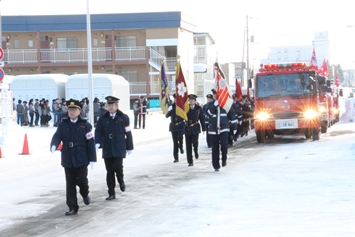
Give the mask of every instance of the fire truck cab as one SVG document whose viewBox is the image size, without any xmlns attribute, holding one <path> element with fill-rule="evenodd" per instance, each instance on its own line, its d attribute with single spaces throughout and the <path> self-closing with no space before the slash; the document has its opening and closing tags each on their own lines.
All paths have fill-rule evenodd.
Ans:
<svg viewBox="0 0 355 237">
<path fill-rule="evenodd" d="M 319 140 L 321 123 L 320 123 L 318 87 L 319 87 L 318 78 L 318 73 L 309 67 L 303 62 L 298 62 L 294 63 L 272 64 L 261 65 L 259 72 L 255 74 L 254 81 L 254 98 L 255 108 L 254 119 L 255 117 L 254 126 L 258 143 L 264 143 L 266 138 L 273 139 L 275 135 L 283 135 L 304 134 L 306 138 L 313 138 L 313 140 Z M 250 81 L 250 87 L 252 86 Z"/>
</svg>

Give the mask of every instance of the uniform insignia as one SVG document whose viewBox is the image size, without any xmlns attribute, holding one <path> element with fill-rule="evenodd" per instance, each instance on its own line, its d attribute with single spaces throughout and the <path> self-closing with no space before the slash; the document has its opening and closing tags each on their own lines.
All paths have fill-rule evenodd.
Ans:
<svg viewBox="0 0 355 237">
<path fill-rule="evenodd" d="M 86 139 L 89 140 L 94 138 L 94 136 L 91 131 L 87 133 L 86 134 Z"/>
<path fill-rule="evenodd" d="M 125 129 L 126 132 L 131 132 L 131 130 L 130 126 L 126 126 Z"/>
</svg>

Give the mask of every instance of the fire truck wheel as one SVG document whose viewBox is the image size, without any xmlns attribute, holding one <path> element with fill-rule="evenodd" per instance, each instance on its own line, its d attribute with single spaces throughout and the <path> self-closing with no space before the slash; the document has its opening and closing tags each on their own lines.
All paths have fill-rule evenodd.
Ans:
<svg viewBox="0 0 355 237">
<path fill-rule="evenodd" d="M 313 136 L 312 137 L 313 141 L 318 140 L 320 139 L 320 135 L 319 130 L 315 129 L 313 131 Z"/>
<path fill-rule="evenodd" d="M 265 131 L 257 131 L 256 134 L 257 138 L 257 142 L 260 143 L 265 143 Z"/>
<path fill-rule="evenodd" d="M 326 125 L 322 124 L 321 127 L 321 133 L 326 133 L 327 132 L 327 128 L 328 128 Z"/>
<path fill-rule="evenodd" d="M 311 130 L 310 129 L 306 129 L 305 131 L 305 135 L 306 139 L 312 138 L 311 137 Z"/>
</svg>

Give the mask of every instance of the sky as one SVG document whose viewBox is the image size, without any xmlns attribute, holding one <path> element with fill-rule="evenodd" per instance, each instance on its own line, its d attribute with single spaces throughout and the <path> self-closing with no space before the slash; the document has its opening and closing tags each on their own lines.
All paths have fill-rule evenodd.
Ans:
<svg viewBox="0 0 355 237">
<path fill-rule="evenodd" d="M 249 35 L 254 35 L 256 42 L 248 46 L 254 48 L 255 55 L 250 55 L 251 59 L 263 57 L 269 46 L 312 45 L 315 31 L 328 31 L 330 40 L 330 59 L 331 63 L 355 67 L 355 52 L 349 53 L 349 50 L 355 51 L 351 43 L 355 41 L 355 20 L 350 2 L 344 0 L 324 2 L 302 0 L 290 2 L 279 0 L 264 1 L 260 0 L 239 1 L 234 3 L 228 0 L 220 0 L 215 2 L 202 0 L 182 0 L 178 1 L 166 0 L 136 0 L 126 1 L 118 0 L 114 1 L 108 0 L 62 0 L 50 6 L 49 0 L 1 0 L 1 15 L 8 15 L 87 14 L 87 2 L 89 2 L 90 13 L 115 13 L 138 12 L 180 11 L 196 20 L 197 32 L 208 32 L 216 42 L 218 48 L 220 63 L 241 61 L 243 46 L 244 31 L 248 17 Z"/>
</svg>

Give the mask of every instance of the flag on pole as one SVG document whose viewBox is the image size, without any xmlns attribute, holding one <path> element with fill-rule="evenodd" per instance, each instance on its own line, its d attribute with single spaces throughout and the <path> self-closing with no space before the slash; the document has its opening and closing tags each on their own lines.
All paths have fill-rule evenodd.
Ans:
<svg viewBox="0 0 355 237">
<path fill-rule="evenodd" d="M 251 101 L 250 91 L 249 84 L 247 87 L 247 97 L 248 101 Z"/>
<path fill-rule="evenodd" d="M 184 76 L 181 67 L 179 60 L 176 65 L 176 79 L 177 77 L 176 84 L 176 114 L 185 120 L 187 120 L 187 113 L 189 110 L 188 95 L 188 91 Z"/>
<path fill-rule="evenodd" d="M 229 112 L 230 109 L 233 103 L 233 101 L 229 93 L 229 87 L 225 78 L 224 79 L 224 74 L 217 63 L 215 63 L 215 82 L 216 98 L 218 101 L 219 106 L 228 112 Z"/>
<path fill-rule="evenodd" d="M 169 91 L 168 84 L 165 72 L 164 61 L 164 60 L 162 57 L 161 64 L 161 68 L 159 76 L 160 92 L 159 96 L 160 104 L 162 110 L 164 114 L 167 114 L 169 105 Z"/>
<path fill-rule="evenodd" d="M 236 96 L 239 102 L 241 102 L 243 100 L 242 97 L 242 89 L 239 82 L 237 78 L 236 79 Z"/>
<path fill-rule="evenodd" d="M 318 67 L 317 62 L 315 49 L 313 48 L 312 56 L 310 64 L 311 68 L 318 71 Z"/>
<path fill-rule="evenodd" d="M 338 72 L 336 74 L 335 84 L 338 88 L 340 86 L 340 82 Z"/>
<path fill-rule="evenodd" d="M 324 58 L 322 66 L 320 69 L 320 75 L 325 76 L 327 77 L 329 74 L 329 73 L 326 61 L 325 60 Z"/>
</svg>

